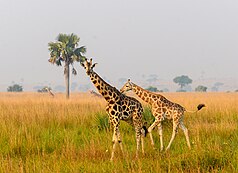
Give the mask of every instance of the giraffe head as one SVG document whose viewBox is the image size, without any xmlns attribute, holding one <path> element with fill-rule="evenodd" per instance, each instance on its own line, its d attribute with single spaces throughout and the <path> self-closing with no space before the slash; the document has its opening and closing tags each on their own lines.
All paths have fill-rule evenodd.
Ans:
<svg viewBox="0 0 238 173">
<path fill-rule="evenodd" d="M 122 93 L 129 91 L 133 89 L 132 83 L 131 82 L 129 78 L 128 80 L 120 90 L 121 94 Z"/>
<path fill-rule="evenodd" d="M 97 63 L 92 64 L 92 58 L 90 58 L 89 62 L 88 59 L 84 59 L 86 60 L 80 64 L 86 69 L 86 74 L 89 75 L 93 72 L 93 69 Z"/>
</svg>

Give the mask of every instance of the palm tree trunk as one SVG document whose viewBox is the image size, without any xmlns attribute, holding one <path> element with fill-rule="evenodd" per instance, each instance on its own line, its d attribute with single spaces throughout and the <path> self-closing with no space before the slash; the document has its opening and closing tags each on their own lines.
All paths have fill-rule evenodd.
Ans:
<svg viewBox="0 0 238 173">
<path fill-rule="evenodd" d="M 66 98 L 69 99 L 70 90 L 69 89 L 70 85 L 69 87 L 69 77 L 70 79 L 69 73 L 70 75 L 69 70 L 69 62 L 65 62 L 64 73 L 65 77 L 66 89 Z"/>
</svg>

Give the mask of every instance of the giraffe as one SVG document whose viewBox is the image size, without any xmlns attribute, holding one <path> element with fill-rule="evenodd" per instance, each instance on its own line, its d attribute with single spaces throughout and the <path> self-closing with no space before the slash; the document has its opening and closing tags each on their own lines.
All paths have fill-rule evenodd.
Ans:
<svg viewBox="0 0 238 173">
<path fill-rule="evenodd" d="M 140 142 L 141 142 L 142 152 L 144 155 L 144 146 L 143 137 L 145 137 L 147 130 L 145 126 L 143 126 L 142 117 L 143 108 L 140 102 L 134 98 L 126 96 L 114 87 L 105 82 L 97 73 L 93 71 L 93 69 L 97 63 L 92 64 L 92 60 L 91 58 L 88 62 L 87 58 L 81 65 L 85 68 L 86 72 L 86 73 L 90 78 L 91 81 L 95 86 L 101 95 L 104 97 L 107 102 L 106 111 L 109 116 L 109 120 L 111 125 L 113 128 L 113 135 L 112 139 L 113 145 L 111 155 L 111 161 L 113 160 L 116 147 L 117 143 L 119 143 L 122 153 L 124 153 L 123 150 L 122 142 L 119 129 L 120 125 L 120 120 L 124 120 L 135 128 L 136 136 L 137 147 L 136 152 L 136 157 L 138 157 L 138 151 L 140 146 Z"/>
<path fill-rule="evenodd" d="M 152 131 L 157 125 L 160 138 L 160 149 L 162 152 L 163 148 L 163 139 L 162 124 L 161 124 L 164 119 L 167 119 L 172 120 L 173 124 L 173 130 L 171 138 L 169 143 L 166 149 L 166 151 L 169 149 L 174 139 L 177 132 L 179 126 L 183 130 L 186 140 L 187 144 L 190 150 L 191 147 L 188 134 L 188 131 L 183 122 L 183 118 L 184 114 L 185 111 L 194 113 L 206 106 L 203 104 L 199 104 L 196 111 L 189 111 L 180 105 L 176 103 L 174 103 L 170 101 L 163 96 L 159 94 L 148 91 L 133 83 L 132 83 L 129 78 L 128 80 L 120 90 L 120 92 L 124 93 L 125 92 L 131 90 L 144 101 L 151 105 L 152 109 L 152 113 L 155 118 L 155 120 L 152 124 L 148 129 L 148 133 L 149 133 L 152 146 L 154 147 L 154 143 L 152 135 Z"/>
<path fill-rule="evenodd" d="M 47 87 L 45 87 L 45 88 L 49 94 L 50 96 L 54 97 L 55 96 L 52 91 L 51 88 Z"/>
</svg>

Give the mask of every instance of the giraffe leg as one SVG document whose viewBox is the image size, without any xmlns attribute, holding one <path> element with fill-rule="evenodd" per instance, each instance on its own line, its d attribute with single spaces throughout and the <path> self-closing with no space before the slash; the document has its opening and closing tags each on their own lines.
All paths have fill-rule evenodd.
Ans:
<svg viewBox="0 0 238 173">
<path fill-rule="evenodd" d="M 112 161 L 114 157 L 114 155 L 116 148 L 117 143 L 119 143 L 121 149 L 123 154 L 124 154 L 123 152 L 123 148 L 121 139 L 119 129 L 119 121 L 116 121 L 115 119 L 113 126 L 114 126 L 113 135 L 113 140 L 112 138 L 113 145 L 112 149 L 111 158 L 110 160 Z"/>
<path fill-rule="evenodd" d="M 154 128 L 155 127 L 160 123 L 160 119 L 155 119 L 155 120 L 152 124 L 148 129 L 148 133 L 149 133 L 152 147 L 155 149 L 154 144 L 153 136 L 152 135 L 152 131 Z"/>
<path fill-rule="evenodd" d="M 163 150 L 163 134 L 161 121 L 158 125 L 158 130 L 160 138 L 160 146 L 162 152 Z"/>
<path fill-rule="evenodd" d="M 139 113 L 135 112 L 133 114 L 133 124 L 135 129 L 136 135 L 136 146 L 137 144 L 136 153 L 136 158 L 138 158 L 139 154 L 140 143 L 141 141 L 142 125 L 142 120 L 141 116 L 142 117 Z M 144 146 L 142 146 L 142 150 L 144 150 L 144 148 L 143 148 Z"/>
<path fill-rule="evenodd" d="M 182 121 L 180 124 L 180 127 L 183 131 L 186 138 L 187 146 L 188 144 L 189 149 L 191 149 L 191 147 L 189 139 L 188 131 L 186 127 L 184 125 Z"/>
<path fill-rule="evenodd" d="M 122 142 L 120 138 L 120 136 L 118 136 L 119 131 L 118 130 L 114 136 L 113 134 L 114 138 L 113 136 L 113 142 L 112 140 L 113 144 L 111 158 L 110 160 L 112 161 L 114 159 L 114 155 L 116 148 L 117 143 L 119 143 L 119 145 L 123 155 L 124 157 L 124 152 Z"/>
<path fill-rule="evenodd" d="M 140 146 L 141 134 L 140 136 L 141 132 L 141 129 L 137 127 L 136 127 L 135 131 L 136 129 L 136 146 L 137 144 L 136 151 L 136 158 L 138 158 L 138 157 L 139 153 L 138 155 Z"/>
<path fill-rule="evenodd" d="M 118 130 L 118 134 L 117 132 L 118 136 L 118 142 L 123 156 L 124 158 L 124 152 L 121 138 L 119 128 Z"/>
<path fill-rule="evenodd" d="M 178 122 L 173 122 L 173 129 L 172 136 L 168 145 L 166 149 L 166 151 L 169 149 L 174 139 L 177 132 L 178 126 Z"/>
<path fill-rule="evenodd" d="M 112 161 L 114 157 L 114 154 L 118 140 L 117 141 L 117 136 L 115 126 L 114 128 L 113 137 L 112 141 L 113 145 L 112 149 L 111 158 L 110 160 Z"/>
<path fill-rule="evenodd" d="M 144 153 L 144 140 L 142 136 L 143 136 L 142 133 L 146 134 L 145 133 L 143 130 L 145 130 L 141 127 L 143 126 L 142 121 L 142 117 L 140 113 L 134 113 L 133 115 L 133 119 L 129 120 L 127 120 L 127 124 L 128 123 L 134 127 L 135 128 L 136 136 L 135 134 L 136 138 L 137 149 L 136 152 L 136 158 L 138 158 L 138 155 L 140 146 L 140 142 L 141 142 L 142 150 L 143 155 Z"/>
<path fill-rule="evenodd" d="M 141 135 L 141 140 L 142 152 L 143 156 L 145 154 L 144 149 L 144 137 L 145 136 Z"/>
</svg>

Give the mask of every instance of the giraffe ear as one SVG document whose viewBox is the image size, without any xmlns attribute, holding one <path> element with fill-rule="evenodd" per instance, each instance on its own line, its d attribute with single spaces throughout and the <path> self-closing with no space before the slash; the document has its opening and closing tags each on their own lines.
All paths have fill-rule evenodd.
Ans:
<svg viewBox="0 0 238 173">
<path fill-rule="evenodd" d="M 94 63 L 91 68 L 93 69 L 96 65 L 97 64 L 99 63 Z"/>
</svg>

